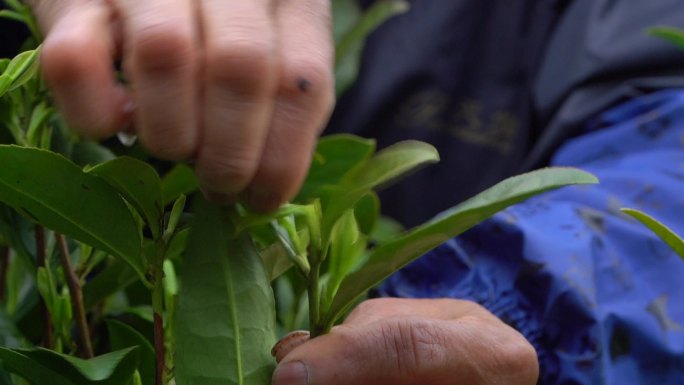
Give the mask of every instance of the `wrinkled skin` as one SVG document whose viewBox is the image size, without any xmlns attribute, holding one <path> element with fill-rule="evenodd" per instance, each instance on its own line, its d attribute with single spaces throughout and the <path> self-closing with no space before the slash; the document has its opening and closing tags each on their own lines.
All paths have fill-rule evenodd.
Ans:
<svg viewBox="0 0 684 385">
<path fill-rule="evenodd" d="M 270 211 L 294 196 L 306 175 L 317 137 L 329 117 L 334 101 L 333 58 L 329 0 L 32 0 L 31 5 L 46 36 L 41 59 L 42 71 L 66 120 L 85 136 L 100 138 L 110 136 L 122 130 L 134 131 L 148 150 L 157 157 L 172 160 L 194 160 L 202 189 L 211 200 L 231 203 L 241 194 L 256 210 Z M 128 87 L 117 83 L 113 67 L 115 60 L 121 60 Z"/>
<path fill-rule="evenodd" d="M 539 369 L 535 350 L 523 336 L 480 306 L 471 302 L 451 299 L 386 299 L 367 300 L 354 310 L 342 325 L 335 327 L 330 333 L 311 340 L 299 339 L 299 344 L 288 344 L 286 351 L 280 351 L 281 360 L 274 375 L 273 385 L 496 385 L 533 385 L 537 383 Z"/>
</svg>

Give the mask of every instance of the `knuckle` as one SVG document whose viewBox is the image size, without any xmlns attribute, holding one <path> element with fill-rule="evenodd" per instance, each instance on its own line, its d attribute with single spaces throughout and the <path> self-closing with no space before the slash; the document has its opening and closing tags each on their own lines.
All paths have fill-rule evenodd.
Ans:
<svg viewBox="0 0 684 385">
<path fill-rule="evenodd" d="M 145 72 L 160 72 L 173 71 L 182 68 L 188 68 L 192 65 L 194 49 L 193 39 L 191 32 L 172 23 L 167 21 L 149 24 L 134 35 L 132 43 L 131 54 L 137 68 Z"/>
<path fill-rule="evenodd" d="M 312 57 L 310 58 L 292 59 L 286 62 L 283 66 L 281 79 L 280 79 L 282 91 L 296 95 L 309 95 L 313 98 L 328 97 L 333 95 L 334 91 L 334 77 L 332 67 L 321 60 Z"/>
<path fill-rule="evenodd" d="M 58 85 L 71 82 L 80 78 L 85 73 L 89 73 L 96 64 L 97 59 L 96 55 L 101 49 L 97 41 L 86 36 L 81 36 L 75 35 L 68 38 L 52 38 L 49 36 L 45 42 L 41 51 L 41 64 L 43 75 L 48 83 Z"/>
<path fill-rule="evenodd" d="M 275 67 L 275 58 L 273 54 L 273 48 L 269 42 L 255 39 L 227 40 L 216 44 L 207 48 L 206 59 L 206 73 L 210 84 L 214 83 L 222 87 L 231 88 L 244 93 L 252 93 L 259 94 L 269 91 L 273 82 Z"/>
<path fill-rule="evenodd" d="M 516 379 L 516 384 L 536 384 L 539 373 L 538 360 L 537 354 L 533 346 L 521 337 L 507 342 L 504 346 L 500 348 L 500 352 L 498 355 L 498 360 L 495 360 L 496 366 L 493 371 L 499 373 L 507 378 Z"/>
<path fill-rule="evenodd" d="M 171 135 L 167 133 L 158 132 L 146 130 L 139 130 L 140 140 L 148 151 L 157 157 L 166 160 L 181 160 L 191 158 L 194 153 L 196 145 L 196 138 L 187 131 L 185 132 L 181 131 L 177 134 Z"/>
<path fill-rule="evenodd" d="M 350 316 L 361 317 L 376 315 L 380 315 L 384 313 L 389 306 L 390 308 L 395 301 L 395 299 L 391 298 L 372 298 L 374 299 L 369 299 L 362 302 L 353 310 Z"/>
<path fill-rule="evenodd" d="M 439 327 L 433 322 L 427 320 L 414 318 L 400 318 L 384 323 L 380 329 L 382 344 L 387 354 L 395 360 L 396 367 L 402 377 L 418 380 L 422 374 L 428 373 L 444 365 L 447 359 L 446 343 Z"/>
<path fill-rule="evenodd" d="M 232 151 L 230 157 L 221 154 L 209 155 L 203 154 L 202 159 L 202 166 L 198 172 L 204 185 L 208 187 L 210 191 L 219 190 L 224 193 L 236 193 L 240 191 L 249 184 L 255 172 L 258 160 L 245 151 L 240 152 L 236 151 Z"/>
</svg>

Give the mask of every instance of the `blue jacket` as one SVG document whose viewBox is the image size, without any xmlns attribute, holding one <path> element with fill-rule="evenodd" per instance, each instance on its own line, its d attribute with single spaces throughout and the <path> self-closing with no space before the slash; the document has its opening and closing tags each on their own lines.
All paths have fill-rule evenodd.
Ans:
<svg viewBox="0 0 684 385">
<path fill-rule="evenodd" d="M 567 188 L 544 194 L 508 209 L 461 236 L 448 242 L 391 277 L 378 291 L 380 295 L 410 297 L 446 297 L 470 299 L 481 304 L 525 335 L 538 351 L 542 375 L 540 384 L 615 384 L 666 385 L 684 384 L 684 262 L 644 226 L 620 213 L 620 207 L 638 208 L 651 214 L 680 234 L 684 234 L 684 90 L 670 90 L 641 97 L 601 114 L 587 126 L 586 133 L 566 143 L 553 157 L 552 165 L 576 166 L 599 176 L 600 185 Z"/>
</svg>

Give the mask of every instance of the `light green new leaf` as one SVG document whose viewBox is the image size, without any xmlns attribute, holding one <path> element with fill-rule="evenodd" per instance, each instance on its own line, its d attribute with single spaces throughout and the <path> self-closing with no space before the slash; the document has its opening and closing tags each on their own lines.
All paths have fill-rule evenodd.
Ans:
<svg viewBox="0 0 684 385">
<path fill-rule="evenodd" d="M 144 269 L 141 248 L 142 240 L 135 221 L 126 204 L 116 190 L 99 177 L 82 171 L 79 167 L 60 155 L 39 149 L 4 145 L 0 145 L 0 201 L 1 201 L 46 227 L 100 249 L 125 260 L 144 278 Z"/>
<path fill-rule="evenodd" d="M 88 172 L 102 178 L 119 191 L 126 200 L 133 205 L 140 215 L 144 218 L 150 229 L 154 239 L 158 238 L 161 232 L 160 228 L 161 218 L 163 213 L 161 181 L 155 169 L 149 164 L 130 157 L 119 157 L 110 161 L 91 168 Z"/>
<path fill-rule="evenodd" d="M 42 348 L 30 349 L 10 349 L 0 348 L 0 354 L 2 354 L 3 364 L 5 355 L 9 356 L 11 352 L 30 359 L 33 363 L 26 368 L 18 368 L 23 371 L 14 373 L 28 378 L 34 368 L 41 368 L 60 374 L 55 378 L 67 384 L 80 385 L 127 385 L 131 379 L 138 365 L 139 357 L 137 348 L 130 348 L 109 353 L 87 360 L 66 355 Z M 36 385 L 52 385 L 60 382 L 36 382 Z"/>
<path fill-rule="evenodd" d="M 657 27 L 649 29 L 648 32 L 650 35 L 658 37 L 668 41 L 674 44 L 683 49 L 684 49 L 684 30 L 672 27 L 662 26 L 664 27 Z"/>
<path fill-rule="evenodd" d="M 76 385 L 64 377 L 58 371 L 54 371 L 44 366 L 39 364 L 25 355 L 7 348 L 0 347 L 0 363 L 3 369 L 9 372 L 13 373 L 22 377 L 34 385 Z"/>
<path fill-rule="evenodd" d="M 440 161 L 437 150 L 427 143 L 415 141 L 405 141 L 393 145 L 382 150 L 364 164 L 347 173 L 337 186 L 330 188 L 323 197 L 323 217 L 322 234 L 329 234 L 333 226 L 344 211 L 352 207 L 365 195 L 371 191 L 385 186 L 405 175 L 418 169 L 423 166 Z"/>
<path fill-rule="evenodd" d="M 106 320 L 111 344 L 111 348 L 115 350 L 121 350 L 132 347 L 137 347 L 140 354 L 140 363 L 138 369 L 143 384 L 154 384 L 155 378 L 155 353 L 152 344 L 139 332 L 130 326 L 122 322 L 112 319 Z"/>
<path fill-rule="evenodd" d="M 684 259 L 684 240 L 663 223 L 643 212 L 634 209 L 624 208 L 620 210 L 629 215 L 640 222 L 647 227 L 657 235 L 673 249 L 680 257 Z"/>
<path fill-rule="evenodd" d="M 207 203 L 198 197 L 182 272 L 176 323 L 176 380 L 179 385 L 269 385 L 275 362 L 269 353 L 275 342 L 275 307 L 272 289 L 261 261 L 249 237 L 245 234 L 235 238 L 229 237 L 233 232 L 222 209 Z"/>
<path fill-rule="evenodd" d="M 3 76 L 7 76 L 11 79 L 11 83 L 5 91 L 11 91 L 18 88 L 27 82 L 37 73 L 38 67 L 38 58 L 40 50 L 39 48 L 34 50 L 24 51 L 11 60 L 3 74 Z M 2 89 L 0 89 L 0 97 L 4 93 Z"/>
<path fill-rule="evenodd" d="M 373 154 L 375 150 L 375 141 L 346 134 L 338 134 L 324 137 L 319 140 L 308 175 L 295 201 L 305 203 L 318 196 L 322 187 L 329 185 L 336 185 L 348 172 L 366 162 Z"/>
<path fill-rule="evenodd" d="M 568 185 L 597 183 L 597 179 L 592 175 L 577 169 L 567 168 L 547 168 L 509 178 L 437 216 L 430 221 L 411 230 L 399 238 L 378 246 L 371 254 L 364 266 L 346 277 L 340 286 L 329 312 L 327 322 L 331 324 L 360 296 L 399 269 L 425 253 L 451 238 L 460 234 L 503 209 L 540 193 Z"/>
</svg>

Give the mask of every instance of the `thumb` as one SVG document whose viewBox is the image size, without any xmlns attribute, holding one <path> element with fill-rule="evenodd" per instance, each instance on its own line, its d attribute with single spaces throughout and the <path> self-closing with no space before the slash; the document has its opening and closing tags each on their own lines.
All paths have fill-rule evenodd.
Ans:
<svg viewBox="0 0 684 385">
<path fill-rule="evenodd" d="M 527 385 L 536 383 L 536 371 L 530 370 L 530 360 L 536 361 L 536 355 L 520 335 L 503 324 L 467 317 L 456 320 L 437 320 L 414 317 L 397 317 L 384 319 L 365 325 L 341 325 L 328 334 L 311 340 L 296 348 L 286 356 L 276 369 L 273 379 L 273 385 L 356 385 L 360 384 L 385 385 L 412 385 L 418 383 L 435 385 L 482 384 L 506 383 L 510 385 Z"/>
</svg>

